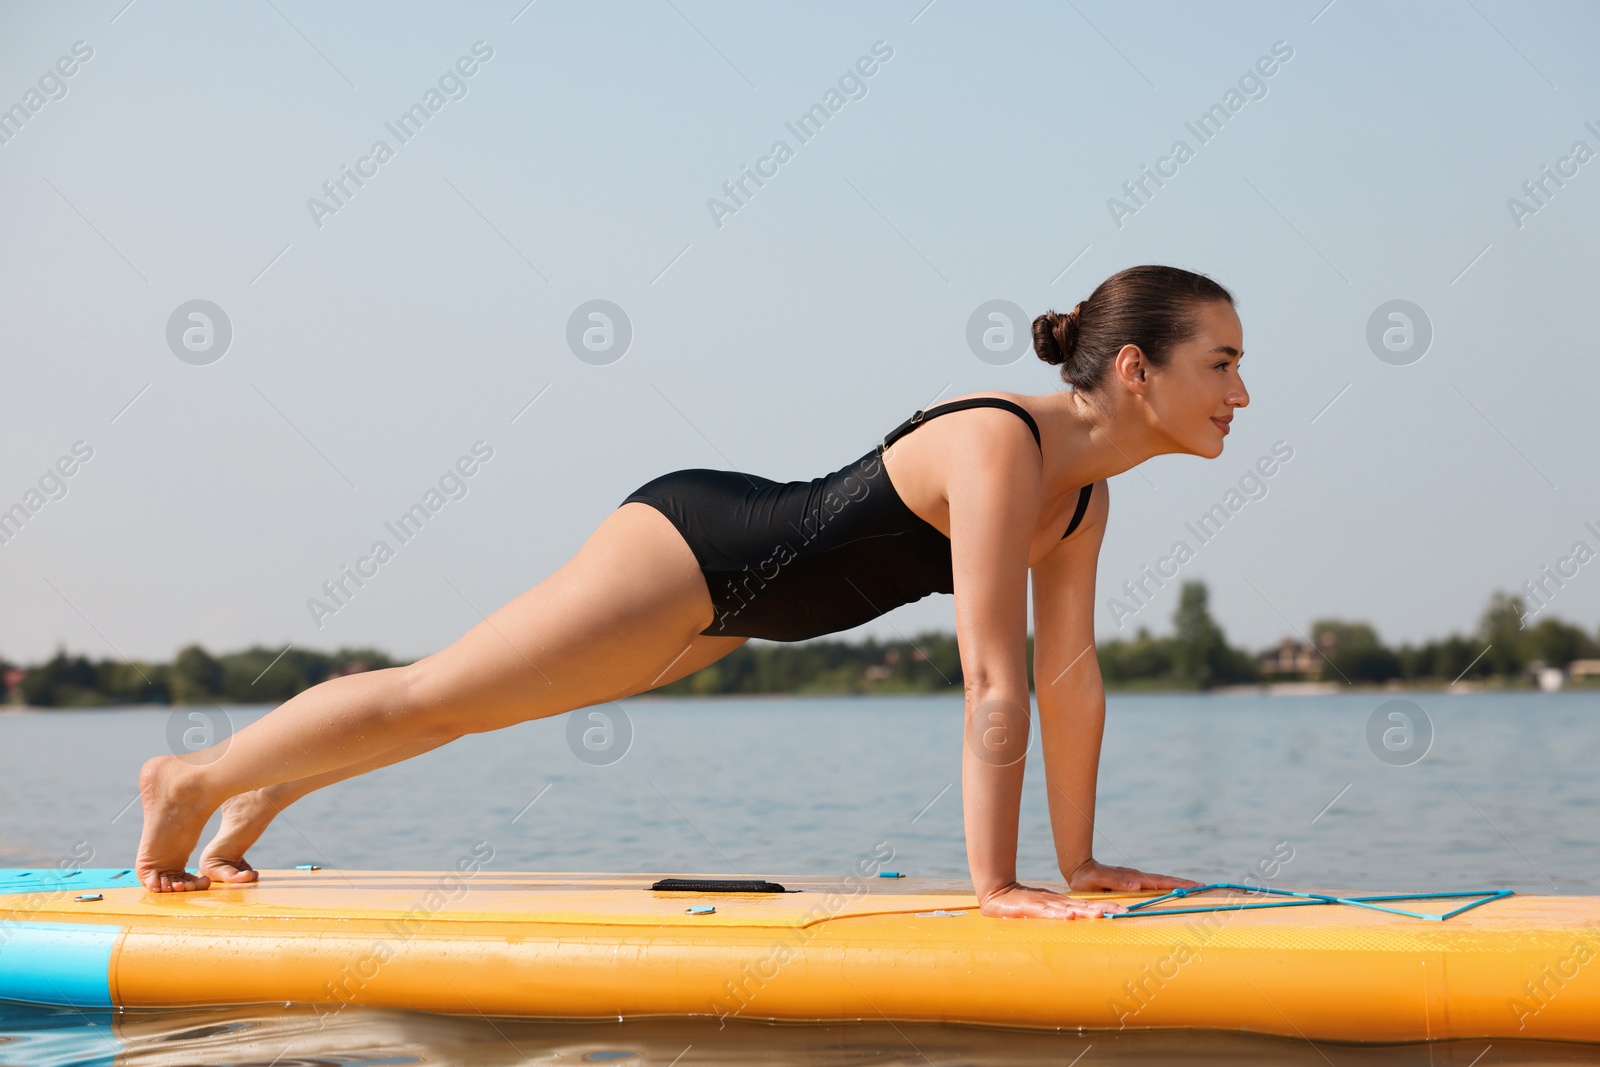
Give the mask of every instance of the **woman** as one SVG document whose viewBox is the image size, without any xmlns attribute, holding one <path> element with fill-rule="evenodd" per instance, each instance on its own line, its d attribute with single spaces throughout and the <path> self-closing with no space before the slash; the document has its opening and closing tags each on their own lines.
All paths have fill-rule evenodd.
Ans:
<svg viewBox="0 0 1600 1067">
<path fill-rule="evenodd" d="M 450 647 L 405 667 L 334 678 L 301 693 L 212 750 L 148 760 L 140 775 L 145 818 L 137 875 L 153 891 L 196 890 L 257 877 L 243 856 L 279 810 L 315 789 L 429 750 L 454 739 L 637 694 L 698 671 L 754 637 L 794 641 L 848 628 L 935 591 L 954 593 L 967 720 L 962 779 L 968 863 L 983 915 L 1085 918 L 1126 909 L 1017 883 L 1014 859 L 1030 704 L 1025 662 L 1028 573 L 1032 574 L 1035 633 L 1034 672 L 1056 858 L 1070 891 L 1190 888 L 1199 882 L 1098 863 L 1091 855 L 1096 778 L 1104 718 L 1104 692 L 1092 646 L 1095 567 L 1108 515 L 1108 478 L 1160 453 L 1220 456 L 1233 409 L 1249 403 L 1238 369 L 1243 335 L 1229 292 L 1203 276 L 1165 266 L 1139 266 L 1114 274 L 1066 316 L 1051 312 L 1033 321 L 1034 350 L 1075 388 L 1047 395 L 970 396 L 919 411 L 859 460 L 820 479 L 782 484 L 736 472 L 685 469 L 654 479 L 627 498 L 558 571 L 483 620 Z M 194 876 L 183 870 L 207 820 L 221 804 L 223 819 Z"/>
</svg>

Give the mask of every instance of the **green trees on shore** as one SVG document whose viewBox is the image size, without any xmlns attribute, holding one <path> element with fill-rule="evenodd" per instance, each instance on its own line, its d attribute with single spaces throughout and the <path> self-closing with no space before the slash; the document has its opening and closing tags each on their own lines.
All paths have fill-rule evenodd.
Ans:
<svg viewBox="0 0 1600 1067">
<path fill-rule="evenodd" d="M 278 703 L 332 676 L 398 665 L 383 653 L 367 649 L 340 650 L 331 654 L 293 649 L 282 653 L 258 647 L 214 657 L 197 644 L 181 649 L 171 664 L 106 659 L 97 661 L 59 651 L 49 661 L 23 671 L 6 670 L 16 676 L 8 702 L 47 707 L 86 707 L 135 704 Z M 0 661 L 0 670 L 11 667 Z"/>
<path fill-rule="evenodd" d="M 1133 636 L 1097 642 L 1095 658 L 1107 689 L 1201 690 L 1266 681 L 1295 680 L 1357 685 L 1443 685 L 1458 681 L 1507 686 L 1533 685 L 1533 669 L 1563 669 L 1586 660 L 1600 676 L 1600 639 L 1577 626 L 1553 617 L 1524 628 L 1522 598 L 1496 592 L 1470 634 L 1454 634 L 1417 645 L 1385 646 L 1369 622 L 1316 618 L 1304 635 L 1284 639 L 1278 647 L 1254 653 L 1231 646 L 1211 612 L 1206 584 L 1189 580 L 1181 585 L 1171 635 L 1157 637 L 1141 626 Z M 326 653 L 290 648 L 282 653 L 260 647 L 214 656 L 196 644 L 180 650 L 171 664 L 88 659 L 61 651 L 44 663 L 23 670 L 0 660 L 8 703 L 50 707 L 84 707 L 133 704 L 278 703 L 330 677 L 399 665 L 376 649 L 347 649 Z M 899 641 L 821 639 L 802 643 L 749 642 L 701 671 L 652 691 L 661 695 L 915 693 L 959 690 L 963 681 L 957 641 L 951 633 L 927 632 Z M 1030 635 L 1025 652 L 1031 676 L 1033 643 Z"/>
<path fill-rule="evenodd" d="M 1454 634 L 1415 645 L 1385 646 L 1370 623 L 1328 618 L 1315 619 L 1301 640 L 1284 639 L 1292 656 L 1274 656 L 1271 649 L 1254 655 L 1229 647 L 1207 609 L 1207 592 L 1203 583 L 1190 581 L 1182 584 L 1172 637 L 1154 637 L 1142 626 L 1131 639 L 1113 639 L 1096 645 L 1102 673 L 1108 688 L 1210 688 L 1220 685 L 1296 680 L 1356 685 L 1394 683 L 1438 686 L 1459 681 L 1513 685 L 1534 685 L 1531 672 L 1535 667 L 1565 669 L 1575 662 L 1600 658 L 1600 639 L 1577 626 L 1552 617 L 1524 629 L 1522 598 L 1495 592 L 1471 634 Z M 1274 670 L 1288 660 L 1292 669 Z"/>
</svg>

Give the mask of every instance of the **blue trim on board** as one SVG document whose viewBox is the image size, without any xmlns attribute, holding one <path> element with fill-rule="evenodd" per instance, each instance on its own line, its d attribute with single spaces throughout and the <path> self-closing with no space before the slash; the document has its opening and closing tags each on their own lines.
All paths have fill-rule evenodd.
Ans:
<svg viewBox="0 0 1600 1067">
<path fill-rule="evenodd" d="M 109 925 L 27 922 L 0 919 L 0 999 L 78 1007 L 112 1007 L 109 985 L 110 958 L 121 927 Z"/>
<path fill-rule="evenodd" d="M 36 892 L 56 892 L 70 890 L 93 890 L 110 888 L 139 887 L 140 883 L 132 869 L 110 868 L 46 868 L 38 869 L 0 868 L 0 895 Z"/>
</svg>

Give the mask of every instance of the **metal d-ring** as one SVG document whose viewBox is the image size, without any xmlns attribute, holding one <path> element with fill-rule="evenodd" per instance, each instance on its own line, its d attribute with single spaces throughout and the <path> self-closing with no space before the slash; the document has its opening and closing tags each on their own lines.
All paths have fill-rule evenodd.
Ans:
<svg viewBox="0 0 1600 1067">
<path fill-rule="evenodd" d="M 925 413 L 924 409 L 918 409 L 902 426 L 897 428 L 889 434 L 880 439 L 878 451 L 881 455 L 888 447 L 888 436 L 894 436 L 897 440 L 904 432 L 908 432 L 917 425 L 924 421 Z"/>
</svg>

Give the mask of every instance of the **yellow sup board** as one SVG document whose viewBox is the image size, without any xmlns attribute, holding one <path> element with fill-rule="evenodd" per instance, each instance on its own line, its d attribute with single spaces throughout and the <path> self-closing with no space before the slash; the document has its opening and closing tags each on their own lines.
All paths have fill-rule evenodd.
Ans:
<svg viewBox="0 0 1600 1067">
<path fill-rule="evenodd" d="M 694 1015 L 787 1020 L 924 1020 L 1029 1027 L 1105 1029 L 1206 1028 L 1353 1041 L 1515 1037 L 1600 1040 L 1600 897 L 1509 895 L 1437 921 L 1340 903 L 1159 915 L 1158 908 L 1241 904 L 1266 899 L 1226 889 L 1154 905 L 1136 917 L 1086 920 L 996 919 L 980 915 L 970 888 L 951 880 L 766 875 L 768 892 L 658 889 L 658 875 L 472 872 L 267 870 L 256 883 L 188 893 L 150 894 L 127 871 L 0 871 L 0 999 L 90 1007 L 162 1007 L 302 1002 L 328 1013 L 359 1005 L 452 1013 L 562 1018 Z M 1417 899 L 1404 907 L 1443 915 L 1464 901 Z M 1131 905 L 1159 894 L 1084 894 Z"/>
</svg>

